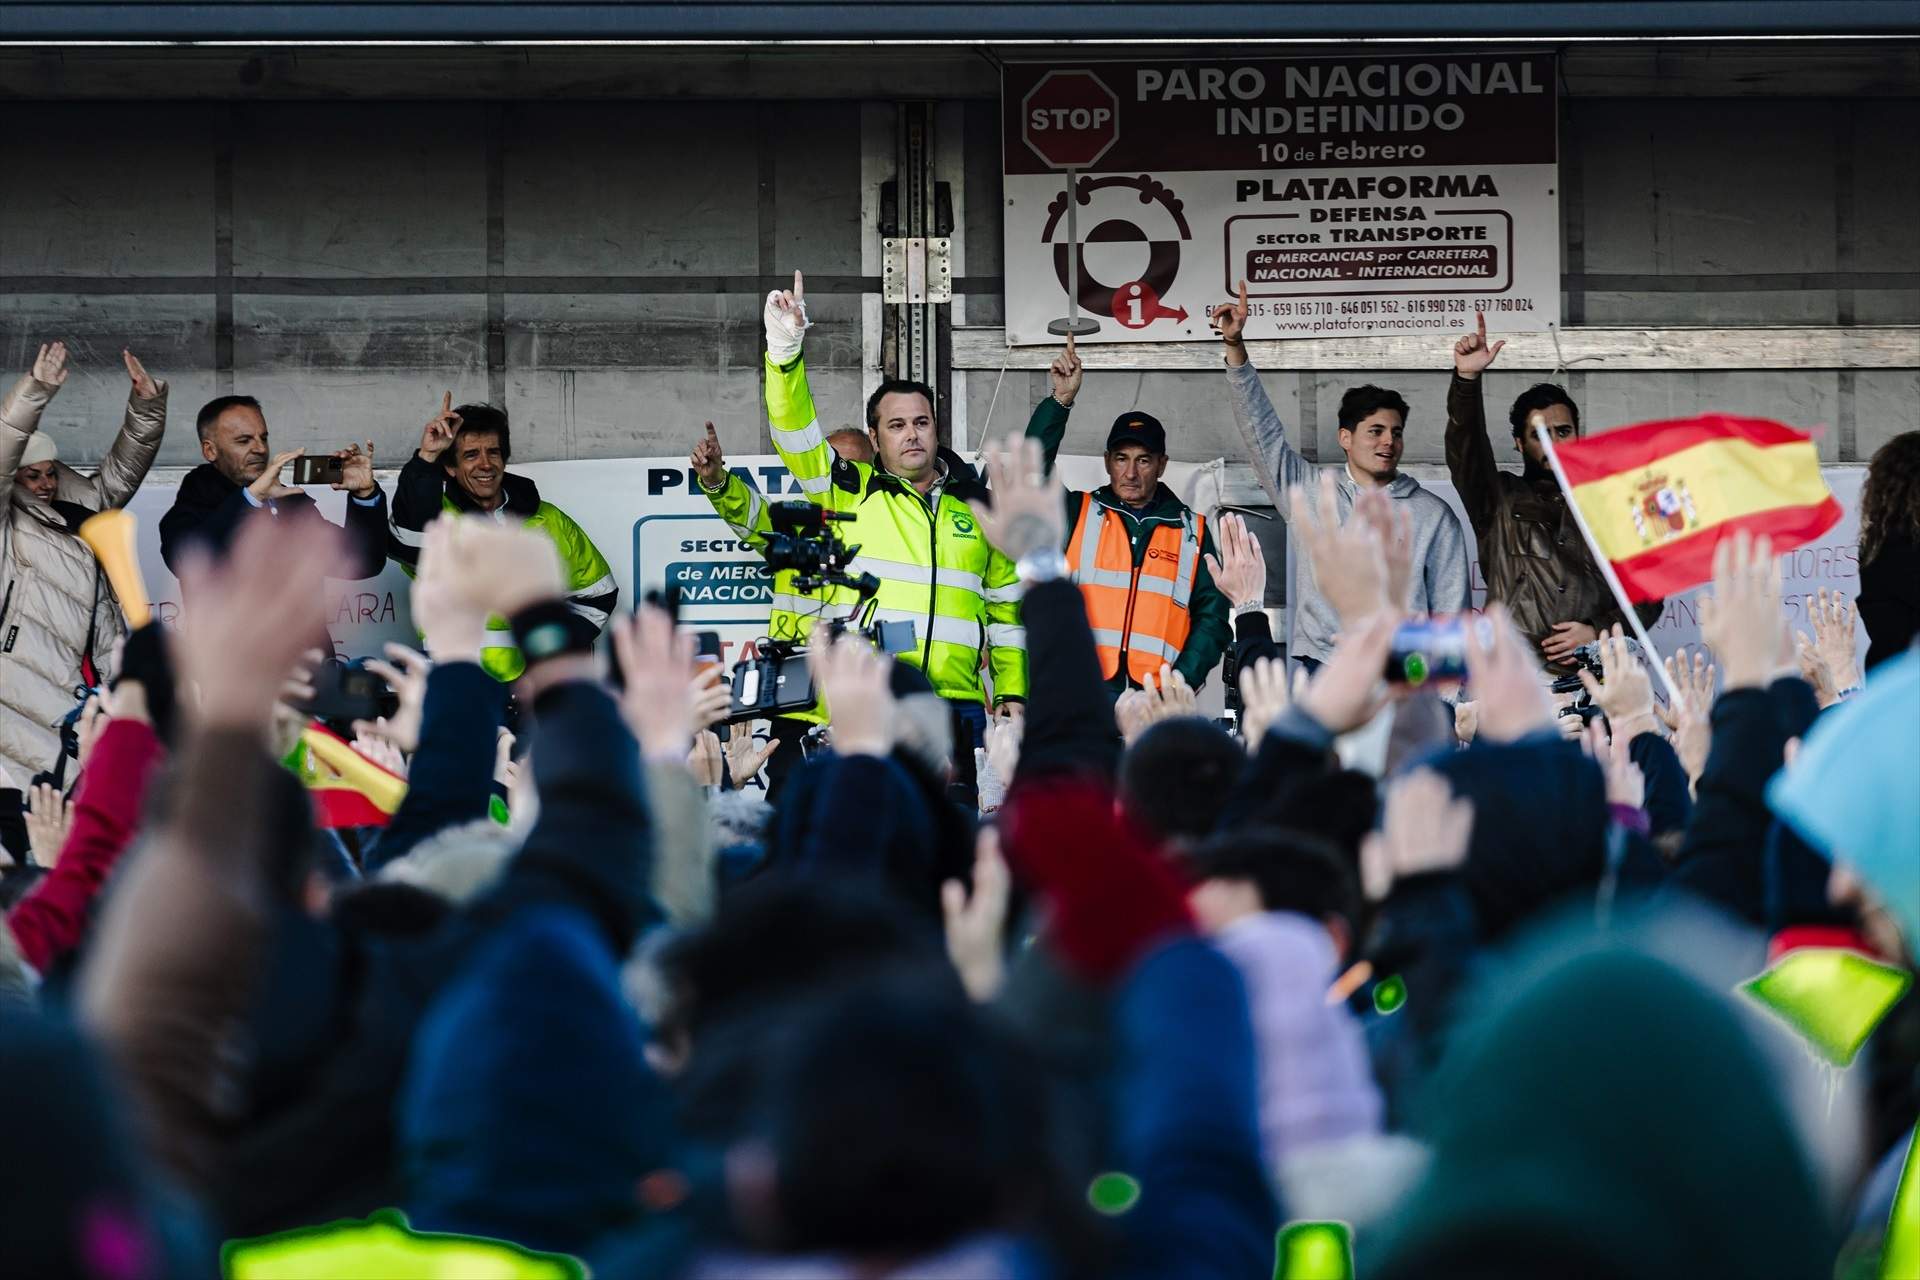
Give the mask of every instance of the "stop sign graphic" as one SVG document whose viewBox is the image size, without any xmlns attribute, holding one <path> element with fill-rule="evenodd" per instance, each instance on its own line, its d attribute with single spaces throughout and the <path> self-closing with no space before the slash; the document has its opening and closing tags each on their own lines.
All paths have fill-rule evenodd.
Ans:
<svg viewBox="0 0 1920 1280">
<path fill-rule="evenodd" d="M 1022 100 L 1023 139 L 1053 169 L 1085 169 L 1097 162 L 1118 139 L 1118 98 L 1096 74 L 1085 70 L 1056 70 L 1048 72 Z"/>
</svg>

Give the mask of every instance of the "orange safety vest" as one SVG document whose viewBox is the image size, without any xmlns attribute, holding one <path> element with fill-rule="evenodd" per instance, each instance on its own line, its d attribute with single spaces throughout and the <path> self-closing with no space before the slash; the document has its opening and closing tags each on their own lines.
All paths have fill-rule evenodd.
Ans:
<svg viewBox="0 0 1920 1280">
<path fill-rule="evenodd" d="M 1192 627 L 1188 604 L 1198 575 L 1205 518 L 1183 507 L 1180 523 L 1159 522 L 1152 532 L 1143 562 L 1136 567 L 1124 516 L 1088 494 L 1082 494 L 1080 511 L 1068 543 L 1067 562 L 1083 595 L 1105 678 L 1113 679 L 1125 661 L 1128 676 L 1136 684 L 1178 658 Z"/>
</svg>

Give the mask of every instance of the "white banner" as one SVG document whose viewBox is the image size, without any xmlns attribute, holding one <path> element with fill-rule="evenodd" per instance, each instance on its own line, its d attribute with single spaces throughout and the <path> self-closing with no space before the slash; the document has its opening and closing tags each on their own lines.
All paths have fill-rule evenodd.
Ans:
<svg viewBox="0 0 1920 1280">
<path fill-rule="evenodd" d="M 1548 54 L 1009 64 L 1002 73 L 1006 340 L 1013 345 L 1058 342 L 1074 267 L 1081 318 L 1097 327 L 1082 343 L 1207 339 L 1207 311 L 1246 281 L 1250 305 L 1247 337 L 1266 338 L 1458 331 L 1483 309 L 1506 331 L 1543 331 L 1559 323 L 1560 278 L 1555 60 Z"/>
<path fill-rule="evenodd" d="M 622 608 L 630 608 L 641 592 L 679 585 L 685 626 L 720 632 L 728 664 L 764 634 L 771 583 L 757 554 L 742 546 L 700 493 L 682 457 L 537 463 L 513 468 L 538 483 L 542 496 L 578 521 L 607 558 L 620 584 Z M 1858 588 L 1858 501 L 1864 467 L 1826 467 L 1824 475 L 1847 513 L 1821 540 L 1781 556 L 1784 616 L 1805 629 L 1803 598 L 1824 587 L 1854 596 Z M 386 640 L 417 644 L 408 606 L 408 578 L 391 563 L 380 576 L 362 582 L 330 583 L 326 608 L 337 652 L 347 657 L 375 654 Z M 139 519 L 139 561 L 160 618 L 171 621 L 180 608 L 178 584 L 159 557 L 157 521 L 172 504 L 182 471 L 157 470 L 128 507 Z M 1248 468 L 1217 462 L 1170 464 L 1165 481 L 1190 504 L 1210 515 L 1222 501 L 1264 505 Z M 1671 599 L 1650 636 L 1663 654 L 1699 640 L 1696 590 Z M 782 500 L 799 500 L 801 493 L 777 457 L 732 458 L 729 463 L 763 492 Z M 1485 588 L 1470 530 L 1444 467 L 1416 466 L 1406 470 L 1452 505 L 1466 531 L 1476 606 L 1485 603 Z M 1070 488 L 1091 489 L 1105 481 L 1100 457 L 1062 456 L 1058 467 Z M 325 514 L 338 521 L 343 515 L 345 494 L 318 489 L 311 491 Z M 840 527 L 843 538 L 858 543 L 858 522 Z M 1208 703 L 1218 699 L 1218 679 L 1210 682 Z M 394 476 L 385 472 L 380 479 L 391 494 Z"/>
</svg>

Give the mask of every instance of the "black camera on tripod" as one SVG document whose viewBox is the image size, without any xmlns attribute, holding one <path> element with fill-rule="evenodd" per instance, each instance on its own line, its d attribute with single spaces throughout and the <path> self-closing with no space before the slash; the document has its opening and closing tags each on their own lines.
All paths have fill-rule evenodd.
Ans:
<svg viewBox="0 0 1920 1280">
<path fill-rule="evenodd" d="M 867 637 L 880 651 L 895 654 L 913 650 L 916 640 L 912 622 L 873 622 L 880 581 L 871 572 L 854 576 L 849 571 L 861 548 L 843 543 L 833 529 L 833 523 L 855 520 L 852 514 L 831 512 L 804 500 L 774 504 L 769 512 L 772 529 L 765 539 L 765 556 L 770 571 L 794 571 L 796 590 L 811 593 L 836 585 L 854 590 L 858 596 L 847 616 L 821 620 L 830 641 L 852 629 Z M 811 709 L 818 702 L 804 644 L 785 640 L 764 640 L 753 658 L 742 658 L 733 669 L 728 723 L 789 715 Z"/>
</svg>

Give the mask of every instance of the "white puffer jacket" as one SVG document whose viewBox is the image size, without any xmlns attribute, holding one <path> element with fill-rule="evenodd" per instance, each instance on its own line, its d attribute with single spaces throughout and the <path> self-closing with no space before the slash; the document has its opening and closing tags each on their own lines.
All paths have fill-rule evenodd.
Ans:
<svg viewBox="0 0 1920 1280">
<path fill-rule="evenodd" d="M 21 788 L 37 773 L 52 769 L 60 750 L 56 725 L 74 705 L 90 628 L 94 661 L 101 680 L 108 679 L 117 640 L 126 632 L 119 604 L 91 550 L 73 532 L 56 503 L 95 512 L 126 505 L 143 481 L 157 454 L 165 426 L 168 386 L 161 382 L 153 399 L 129 399 L 124 423 L 96 475 L 87 477 L 60 462 L 55 464 L 60 479 L 54 503 L 40 502 L 14 482 L 28 440 L 57 389 L 27 375 L 0 403 L 0 495 L 5 519 L 0 521 L 0 764 Z"/>
</svg>

